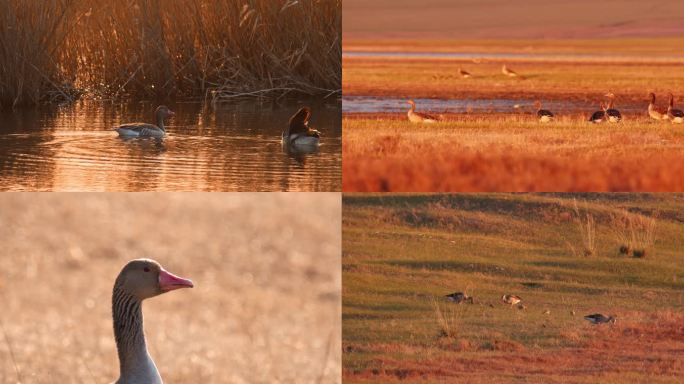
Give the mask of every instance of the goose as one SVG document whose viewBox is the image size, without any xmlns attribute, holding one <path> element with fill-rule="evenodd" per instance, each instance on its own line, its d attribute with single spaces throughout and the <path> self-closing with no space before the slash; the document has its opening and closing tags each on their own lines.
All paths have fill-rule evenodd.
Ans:
<svg viewBox="0 0 684 384">
<path fill-rule="evenodd" d="M 597 111 L 592 114 L 589 120 L 590 122 L 595 123 L 600 123 L 604 121 L 605 117 L 605 111 L 608 107 L 602 102 L 600 102 L 600 111 Z"/>
<path fill-rule="evenodd" d="M 158 262 L 150 259 L 137 259 L 129 262 L 124 266 L 115 281 L 113 289 L 112 300 L 113 325 L 119 360 L 120 377 L 114 384 L 162 384 L 162 379 L 147 349 L 143 326 L 142 301 L 149 298 L 177 289 L 194 287 L 192 281 L 174 275 L 164 270 Z"/>
<path fill-rule="evenodd" d="M 609 323 L 613 323 L 613 325 L 616 321 L 616 317 L 614 316 L 607 317 L 606 315 L 595 313 L 597 314 L 593 314 L 585 316 L 583 318 L 589 321 L 593 324 Z"/>
<path fill-rule="evenodd" d="M 462 292 L 457 292 L 444 296 L 449 300 L 457 303 L 468 302 L 473 305 L 473 298 Z"/>
<path fill-rule="evenodd" d="M 175 113 L 166 106 L 162 105 L 155 110 L 155 114 L 157 125 L 144 123 L 129 123 L 120 125 L 115 129 L 121 137 L 151 137 L 160 138 L 165 136 L 164 119 L 175 115 Z"/>
<path fill-rule="evenodd" d="M 460 67 L 459 66 L 458 71 L 459 75 L 463 78 L 470 78 L 472 77 L 471 73 L 468 72 L 464 70 Z"/>
<path fill-rule="evenodd" d="M 502 297 L 502 301 L 507 304 L 509 304 L 512 306 L 517 304 L 521 302 L 522 300 L 519 296 L 513 295 L 503 295 Z"/>
<path fill-rule="evenodd" d="M 408 100 L 408 104 L 412 105 L 407 114 L 409 121 L 415 123 L 434 123 L 438 121 L 437 117 L 427 114 L 415 112 L 416 106 L 415 102 L 412 100 Z"/>
<path fill-rule="evenodd" d="M 296 146 L 317 147 L 319 144 L 320 132 L 308 126 L 311 115 L 311 111 L 309 107 L 302 107 L 290 118 L 288 127 L 282 134 L 282 140 L 283 144 Z"/>
<path fill-rule="evenodd" d="M 655 120 L 662 120 L 667 119 L 668 114 L 667 113 L 663 113 L 657 110 L 655 105 L 656 99 L 656 95 L 652 92 L 650 93 L 649 94 L 649 98 L 650 102 L 648 106 L 648 113 L 651 118 Z"/>
<path fill-rule="evenodd" d="M 606 118 L 608 122 L 613 123 L 619 123 L 622 119 L 621 113 L 616 109 L 614 108 L 614 104 L 615 94 L 611 93 L 604 95 L 609 98 L 609 102 L 607 107 L 605 111 Z"/>
<path fill-rule="evenodd" d="M 545 123 L 550 122 L 554 117 L 553 113 L 552 113 L 548 110 L 542 109 L 542 104 L 539 100 L 535 102 L 535 106 L 537 109 L 537 115 L 539 119 L 540 122 Z"/>
<path fill-rule="evenodd" d="M 667 115 L 671 122 L 674 123 L 679 124 L 684 123 L 684 111 L 683 111 L 679 109 L 674 109 L 674 96 L 670 92 L 669 97 L 669 103 L 667 113 Z"/>
<path fill-rule="evenodd" d="M 502 73 L 507 76 L 510 77 L 517 77 L 521 79 L 524 79 L 524 77 L 520 75 L 516 72 L 508 68 L 506 64 L 503 64 L 502 69 Z"/>
</svg>

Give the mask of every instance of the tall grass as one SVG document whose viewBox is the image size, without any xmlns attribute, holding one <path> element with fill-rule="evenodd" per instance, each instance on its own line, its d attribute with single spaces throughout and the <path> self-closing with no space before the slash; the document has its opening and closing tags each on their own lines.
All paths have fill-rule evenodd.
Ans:
<svg viewBox="0 0 684 384">
<path fill-rule="evenodd" d="M 107 0 L 103 1 L 89 0 L 0 0 L 0 43 L 2 71 L 0 75 L 0 102 L 4 105 L 34 104 L 55 91 L 63 97 L 71 97 L 65 90 L 75 87 L 99 97 L 163 98 L 168 97 L 205 97 L 216 101 L 240 95 L 282 95 L 292 93 L 312 95 L 325 95 L 339 91 L 341 87 L 341 0 Z"/>
<path fill-rule="evenodd" d="M 631 255 L 638 258 L 642 258 L 653 254 L 653 249 L 656 239 L 657 219 L 658 215 L 657 213 L 650 217 L 639 214 L 633 213 L 624 210 L 619 213 L 612 216 L 611 221 L 611 226 L 614 237 L 618 244 L 620 254 L 627 255 Z"/>
<path fill-rule="evenodd" d="M 587 211 L 583 213 L 580 209 L 576 200 L 573 200 L 573 208 L 575 215 L 575 220 L 581 236 L 582 246 L 582 256 L 597 256 L 596 231 L 596 222 L 592 214 Z"/>
<path fill-rule="evenodd" d="M 436 297 L 432 297 L 431 302 L 434 312 L 436 321 L 440 331 L 440 335 L 444 337 L 453 338 L 458 335 L 460 314 L 457 309 L 458 305 L 451 305 L 448 303 L 440 303 Z"/>
</svg>

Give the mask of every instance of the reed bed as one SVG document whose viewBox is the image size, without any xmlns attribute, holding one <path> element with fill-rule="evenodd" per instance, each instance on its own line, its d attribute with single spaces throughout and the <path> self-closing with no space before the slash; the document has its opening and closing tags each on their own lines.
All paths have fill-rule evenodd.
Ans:
<svg viewBox="0 0 684 384">
<path fill-rule="evenodd" d="M 178 0 L 171 2 L 156 0 L 97 1 L 93 0 L 0 0 L 0 104 L 14 106 L 38 103 L 42 101 L 74 100 L 81 90 L 94 98 L 166 98 L 175 97 L 202 98 L 218 101 L 237 96 L 327 95 L 339 92 L 341 88 L 341 0 Z"/>
</svg>

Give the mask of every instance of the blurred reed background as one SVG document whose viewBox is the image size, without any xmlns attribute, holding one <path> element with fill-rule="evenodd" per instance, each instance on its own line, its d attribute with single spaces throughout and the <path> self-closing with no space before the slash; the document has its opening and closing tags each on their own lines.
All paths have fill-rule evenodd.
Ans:
<svg viewBox="0 0 684 384">
<path fill-rule="evenodd" d="M 155 98 L 178 97 L 220 99 L 244 94 L 278 96 L 293 94 L 318 96 L 341 92 L 341 0 L 43 0 L 0 0 L 0 106 L 30 105 L 46 101 L 71 101 L 85 93 L 91 97 L 106 98 Z"/>
</svg>

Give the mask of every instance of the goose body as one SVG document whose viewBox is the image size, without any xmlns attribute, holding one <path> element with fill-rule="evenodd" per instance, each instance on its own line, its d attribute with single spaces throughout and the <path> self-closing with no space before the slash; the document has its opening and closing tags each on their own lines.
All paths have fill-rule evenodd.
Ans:
<svg viewBox="0 0 684 384">
<path fill-rule="evenodd" d="M 674 97 L 671 93 L 669 96 L 669 102 L 668 106 L 667 115 L 670 121 L 674 124 L 679 124 L 684 123 L 684 111 L 677 109 L 674 108 Z"/>
<path fill-rule="evenodd" d="M 605 95 L 609 98 L 609 102 L 606 110 L 605 111 L 605 115 L 608 122 L 613 123 L 617 123 L 621 121 L 622 117 L 620 111 L 614 108 L 614 102 L 615 96 L 612 92 Z"/>
<path fill-rule="evenodd" d="M 615 323 L 617 319 L 613 316 L 608 317 L 602 314 L 596 313 L 598 314 L 593 314 L 585 316 L 583 317 L 588 321 L 589 321 L 593 324 L 611 323 Z"/>
<path fill-rule="evenodd" d="M 650 102 L 648 106 L 648 113 L 651 118 L 655 120 L 664 120 L 668 118 L 668 114 L 667 113 L 663 113 L 657 110 L 655 104 L 656 100 L 656 96 L 654 93 L 650 93 L 649 98 Z"/>
<path fill-rule="evenodd" d="M 416 106 L 415 102 L 413 100 L 409 100 L 408 103 L 411 107 L 407 114 L 409 121 L 415 123 L 434 123 L 438 121 L 437 117 L 427 114 L 423 113 L 415 112 Z"/>
<path fill-rule="evenodd" d="M 159 106 L 155 111 L 155 116 L 157 125 L 145 123 L 129 123 L 120 125 L 115 129 L 121 137 L 133 138 L 138 137 L 145 137 L 160 138 L 165 136 L 164 119 L 167 117 L 174 116 L 175 113 L 165 106 Z"/>
<path fill-rule="evenodd" d="M 282 140 L 283 144 L 298 147 L 318 147 L 320 140 L 320 132 L 314 129 L 309 127 L 309 122 L 311 115 L 311 111 L 309 107 L 301 107 L 290 119 L 288 127 L 282 134 Z"/>
<path fill-rule="evenodd" d="M 537 115 L 539 119 L 539 121 L 543 123 L 547 123 L 553 120 L 554 116 L 553 113 L 548 110 L 544 109 L 542 109 L 542 105 L 540 101 L 536 101 L 535 105 L 537 109 Z"/>
<path fill-rule="evenodd" d="M 604 121 L 605 119 L 605 111 L 607 108 L 602 101 L 600 104 L 600 110 L 593 113 L 590 118 L 589 121 L 593 123 L 600 123 Z"/>
<path fill-rule="evenodd" d="M 463 78 L 470 78 L 472 77 L 471 73 L 468 72 L 459 67 L 458 71 L 459 75 Z"/>
<path fill-rule="evenodd" d="M 508 68 L 506 64 L 503 64 L 502 67 L 502 74 L 503 74 L 509 77 L 516 77 L 522 79 L 524 79 L 524 77 L 520 75 L 516 72 Z"/>
<path fill-rule="evenodd" d="M 473 298 L 462 292 L 457 292 L 444 296 L 449 300 L 458 303 L 466 302 L 473 303 Z"/>
<path fill-rule="evenodd" d="M 522 300 L 519 296 L 513 295 L 503 295 L 502 297 L 502 301 L 507 304 L 514 305 L 519 304 Z"/>
<path fill-rule="evenodd" d="M 164 270 L 158 262 L 148 259 L 139 259 L 128 262 L 117 277 L 113 288 L 112 301 L 113 324 L 120 368 L 120 376 L 115 384 L 163 384 L 162 379 L 147 349 L 143 324 L 142 301 L 169 291 L 184 288 L 193 288 L 192 281 L 178 277 Z"/>
</svg>

